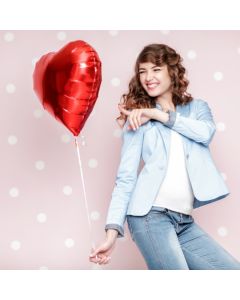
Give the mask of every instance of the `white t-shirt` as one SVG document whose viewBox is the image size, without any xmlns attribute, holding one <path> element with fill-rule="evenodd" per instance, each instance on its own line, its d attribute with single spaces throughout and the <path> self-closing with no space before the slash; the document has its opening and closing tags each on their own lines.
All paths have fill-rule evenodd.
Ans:
<svg viewBox="0 0 240 300">
<path fill-rule="evenodd" d="M 168 167 L 165 177 L 161 185 L 154 203 L 153 206 L 158 206 L 162 207 L 167 208 L 174 211 L 186 214 L 191 214 L 193 209 L 193 205 L 194 197 L 190 181 L 188 175 L 186 167 L 185 157 L 182 138 L 180 134 L 173 130 L 171 130 L 171 134 L 170 149 Z"/>
</svg>

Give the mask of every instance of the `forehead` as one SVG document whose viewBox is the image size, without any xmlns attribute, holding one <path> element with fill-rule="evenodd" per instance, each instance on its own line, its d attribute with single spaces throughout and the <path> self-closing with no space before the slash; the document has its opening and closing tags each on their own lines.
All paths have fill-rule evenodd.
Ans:
<svg viewBox="0 0 240 300">
<path fill-rule="evenodd" d="M 153 63 L 149 62 L 145 62 L 143 63 L 139 63 L 139 67 L 138 65 L 139 69 L 143 68 L 141 69 L 150 69 L 156 67 L 157 65 Z"/>
</svg>

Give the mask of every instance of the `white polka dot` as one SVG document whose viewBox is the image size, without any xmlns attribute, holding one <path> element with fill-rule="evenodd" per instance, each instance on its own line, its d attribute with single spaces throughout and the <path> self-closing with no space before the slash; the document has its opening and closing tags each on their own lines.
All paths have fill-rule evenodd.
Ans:
<svg viewBox="0 0 240 300">
<path fill-rule="evenodd" d="M 12 135 L 8 137 L 8 142 L 10 145 L 14 145 L 17 144 L 18 140 L 16 136 Z"/>
<path fill-rule="evenodd" d="M 12 240 L 10 247 L 14 250 L 19 250 L 21 246 L 21 244 L 18 240 L 14 240 L 13 242 Z"/>
<path fill-rule="evenodd" d="M 8 32 L 4 34 L 4 40 L 7 42 L 12 42 L 15 38 L 14 34 L 12 32 Z"/>
<path fill-rule="evenodd" d="M 221 173 L 222 176 L 225 181 L 227 180 L 227 175 L 225 173 Z"/>
<path fill-rule="evenodd" d="M 161 33 L 164 35 L 169 35 L 170 31 L 171 30 L 161 30 Z"/>
<path fill-rule="evenodd" d="M 93 211 L 91 214 L 91 219 L 95 221 L 98 220 L 99 220 L 100 217 L 100 213 L 97 211 Z"/>
<path fill-rule="evenodd" d="M 43 115 L 43 110 L 39 109 L 35 109 L 33 113 L 34 117 L 38 119 L 42 117 Z"/>
<path fill-rule="evenodd" d="M 35 168 L 38 170 L 43 170 L 45 167 L 45 162 L 40 160 L 38 161 L 36 161 L 35 164 Z"/>
<path fill-rule="evenodd" d="M 189 50 L 187 54 L 187 55 L 190 60 L 194 60 L 196 57 L 196 52 L 193 50 Z"/>
<path fill-rule="evenodd" d="M 69 143 L 71 140 L 71 136 L 67 134 L 63 134 L 61 137 L 61 141 L 64 143 Z"/>
<path fill-rule="evenodd" d="M 65 240 L 65 245 L 68 249 L 69 248 L 73 247 L 75 243 L 73 239 L 69 238 Z"/>
<path fill-rule="evenodd" d="M 64 32 L 58 32 L 57 35 L 57 39 L 61 41 L 65 40 L 66 38 L 66 33 Z"/>
<path fill-rule="evenodd" d="M 238 54 L 240 54 L 240 46 L 237 50 Z"/>
<path fill-rule="evenodd" d="M 45 213 L 39 213 L 37 216 L 37 221 L 40 223 L 45 223 L 47 219 L 47 217 Z"/>
<path fill-rule="evenodd" d="M 228 231 L 226 227 L 220 226 L 222 227 L 219 227 L 217 231 L 219 235 L 224 237 L 225 236 L 228 234 Z"/>
<path fill-rule="evenodd" d="M 119 138 L 122 136 L 122 129 L 118 128 L 120 129 L 115 129 L 113 133 L 113 136 Z"/>
<path fill-rule="evenodd" d="M 223 73 L 221 72 L 215 72 L 213 76 L 216 81 L 221 81 L 223 78 Z"/>
<path fill-rule="evenodd" d="M 63 189 L 63 193 L 68 196 L 72 194 L 72 187 L 70 186 L 64 186 Z"/>
<path fill-rule="evenodd" d="M 109 33 L 109 35 L 113 36 L 113 37 L 118 35 L 119 33 L 119 31 L 117 30 L 110 30 Z"/>
<path fill-rule="evenodd" d="M 9 195 L 14 198 L 18 197 L 19 196 L 19 192 L 18 188 L 14 187 L 12 187 L 9 191 Z"/>
<path fill-rule="evenodd" d="M 118 78 L 113 78 L 111 81 L 112 86 L 115 86 L 116 87 L 120 85 L 120 79 Z"/>
<path fill-rule="evenodd" d="M 216 129 L 219 131 L 225 131 L 226 130 L 226 126 L 225 123 L 221 122 L 218 122 L 216 125 Z"/>
<path fill-rule="evenodd" d="M 12 94 L 15 92 L 16 88 L 14 84 L 10 83 L 6 85 L 6 89 L 5 87 L 7 93 Z"/>
<path fill-rule="evenodd" d="M 95 159 L 90 159 L 88 163 L 88 166 L 91 168 L 96 168 L 98 165 L 98 161 Z"/>
<path fill-rule="evenodd" d="M 48 270 L 48 267 L 46 266 L 43 266 L 39 267 L 39 270 Z"/>
</svg>

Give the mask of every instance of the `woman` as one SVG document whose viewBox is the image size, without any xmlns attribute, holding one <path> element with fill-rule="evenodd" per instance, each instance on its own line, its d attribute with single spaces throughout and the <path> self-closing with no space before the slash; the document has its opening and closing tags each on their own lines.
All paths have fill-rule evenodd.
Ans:
<svg viewBox="0 0 240 300">
<path fill-rule="evenodd" d="M 123 143 L 120 162 L 105 227 L 106 233 L 106 240 L 90 254 L 90 261 L 101 264 L 108 263 L 118 237 L 124 236 L 124 223 L 126 219 L 132 239 L 136 244 L 144 259 L 149 269 L 240 269 L 240 263 L 207 234 L 200 226 L 196 224 L 192 215 L 193 209 L 224 198 L 230 194 L 221 175 L 217 169 L 211 157 L 209 146 L 216 130 L 211 111 L 206 101 L 194 98 L 186 92 L 189 81 L 185 77 L 185 69 L 181 63 L 182 59 L 175 50 L 164 44 L 152 44 L 145 47 L 138 56 L 135 66 L 135 75 L 129 83 L 129 93 L 123 95 L 123 102 L 119 107 L 121 115 L 117 120 L 123 124 Z M 145 164 L 138 175 L 139 164 L 142 157 Z"/>
</svg>

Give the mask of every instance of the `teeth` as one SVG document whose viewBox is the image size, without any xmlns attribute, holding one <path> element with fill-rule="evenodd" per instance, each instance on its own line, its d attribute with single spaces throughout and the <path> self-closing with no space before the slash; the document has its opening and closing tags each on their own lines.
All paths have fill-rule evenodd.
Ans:
<svg viewBox="0 0 240 300">
<path fill-rule="evenodd" d="M 153 88 L 151 87 L 155 87 L 159 84 L 150 84 L 147 86 Z"/>
</svg>

